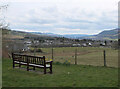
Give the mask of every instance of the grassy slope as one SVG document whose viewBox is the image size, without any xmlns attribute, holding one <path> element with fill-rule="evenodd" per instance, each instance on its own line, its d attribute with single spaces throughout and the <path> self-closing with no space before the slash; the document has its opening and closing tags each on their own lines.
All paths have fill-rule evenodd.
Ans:
<svg viewBox="0 0 120 89">
<path fill-rule="evenodd" d="M 3 87 L 8 87 L 6 86 L 13 87 L 44 87 L 42 86 L 50 87 L 54 86 L 63 87 L 67 86 L 76 87 L 76 86 L 79 87 L 115 87 L 119 84 L 117 84 L 118 74 L 118 70 L 117 68 L 113 68 L 97 67 L 90 66 L 74 65 L 67 66 L 65 65 L 53 65 L 53 74 L 45 74 L 47 75 L 36 73 L 38 72 L 31 72 L 33 71 L 28 72 L 22 69 L 16 69 L 18 68 L 13 69 L 12 66 L 12 61 L 7 59 L 3 59 Z M 67 73 L 69 72 L 70 74 Z"/>
</svg>

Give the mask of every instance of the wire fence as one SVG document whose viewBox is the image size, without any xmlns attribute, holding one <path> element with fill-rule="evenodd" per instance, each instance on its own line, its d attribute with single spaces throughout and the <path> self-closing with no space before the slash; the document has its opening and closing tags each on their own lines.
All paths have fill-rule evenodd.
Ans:
<svg viewBox="0 0 120 89">
<path fill-rule="evenodd" d="M 52 59 L 54 63 L 57 62 L 67 64 L 67 63 L 69 64 L 84 65 L 102 66 L 113 67 L 118 67 L 118 50 L 116 50 L 108 48 L 91 47 L 90 47 L 60 47 L 56 48 L 39 48 L 43 51 L 41 52 L 36 52 L 35 55 L 38 56 L 43 56 L 43 54 L 46 58 L 46 60 L 50 60 Z M 31 54 L 32 56 L 32 53 Z"/>
</svg>

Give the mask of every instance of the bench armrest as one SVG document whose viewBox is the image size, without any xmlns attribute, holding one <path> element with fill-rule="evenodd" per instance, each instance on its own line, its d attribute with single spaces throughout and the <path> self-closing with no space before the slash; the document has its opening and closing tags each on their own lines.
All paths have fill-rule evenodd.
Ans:
<svg viewBox="0 0 120 89">
<path fill-rule="evenodd" d="M 15 57 L 14 60 L 18 59 L 18 60 L 22 58 L 23 57 Z"/>
<path fill-rule="evenodd" d="M 46 64 L 54 62 L 52 61 L 46 61 Z"/>
</svg>

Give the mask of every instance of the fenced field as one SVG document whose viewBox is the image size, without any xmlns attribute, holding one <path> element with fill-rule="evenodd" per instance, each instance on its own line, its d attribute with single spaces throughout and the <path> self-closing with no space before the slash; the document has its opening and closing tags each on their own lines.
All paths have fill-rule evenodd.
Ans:
<svg viewBox="0 0 120 89">
<path fill-rule="evenodd" d="M 106 62 L 106 66 L 111 67 L 118 67 L 118 50 L 113 49 L 109 48 L 91 47 L 60 47 L 56 48 L 37 48 L 42 50 L 42 54 L 41 52 L 29 53 L 25 53 L 27 54 L 39 56 L 44 56 L 42 55 L 46 56 L 46 60 L 54 59 L 53 60 L 54 62 L 61 63 L 75 64 L 80 65 L 80 64 L 83 65 L 87 65 L 100 66 L 104 66 L 104 49 L 105 51 L 105 56 Z"/>
<path fill-rule="evenodd" d="M 2 86 L 5 87 L 117 87 L 118 85 L 118 68 L 114 68 L 118 66 L 118 50 L 108 48 L 104 48 L 86 47 L 62 47 L 57 48 L 38 48 L 42 50 L 42 52 L 35 52 L 27 53 L 25 54 L 40 56 L 45 56 L 47 61 L 53 58 L 53 74 L 43 74 L 44 69 L 40 69 L 38 68 L 34 71 L 33 72 L 32 67 L 30 71 L 26 71 L 25 65 L 20 68 L 19 67 L 14 69 L 12 67 L 12 60 L 8 59 L 3 59 L 3 63 L 2 67 L 3 73 L 2 78 L 3 78 L 2 82 Z M 109 66 L 107 67 L 101 67 L 104 66 L 104 49 L 106 53 L 106 66 Z M 76 65 L 75 64 L 75 59 L 77 60 Z"/>
</svg>

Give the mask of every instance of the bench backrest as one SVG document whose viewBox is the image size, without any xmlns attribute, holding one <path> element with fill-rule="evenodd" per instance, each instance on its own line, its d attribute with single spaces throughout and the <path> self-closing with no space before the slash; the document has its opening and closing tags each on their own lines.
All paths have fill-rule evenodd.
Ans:
<svg viewBox="0 0 120 89">
<path fill-rule="evenodd" d="M 45 56 L 41 57 L 33 56 L 20 54 L 14 53 L 12 53 L 12 59 L 15 61 L 23 62 L 30 63 L 34 64 L 45 65 Z"/>
</svg>

